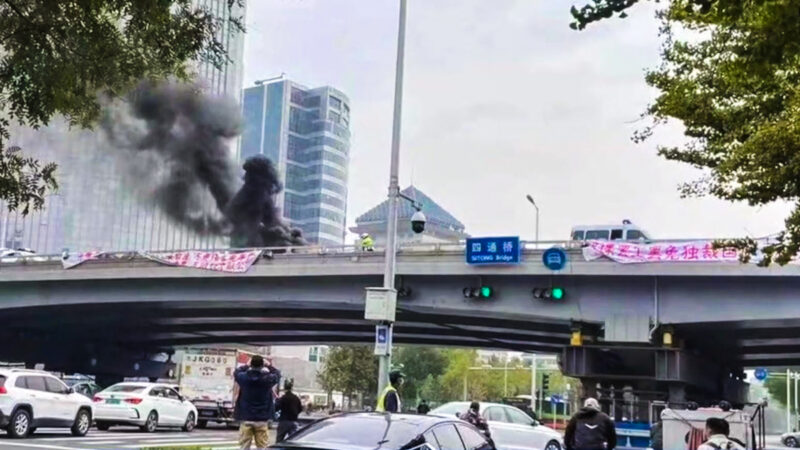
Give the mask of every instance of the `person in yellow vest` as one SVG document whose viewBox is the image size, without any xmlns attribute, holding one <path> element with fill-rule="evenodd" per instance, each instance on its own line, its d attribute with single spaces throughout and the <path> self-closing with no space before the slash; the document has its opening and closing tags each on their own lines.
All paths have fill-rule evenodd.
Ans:
<svg viewBox="0 0 800 450">
<path fill-rule="evenodd" d="M 363 233 L 360 237 L 361 237 L 361 247 L 362 251 L 374 251 L 374 241 L 372 237 L 367 233 Z"/>
<path fill-rule="evenodd" d="M 383 391 L 380 396 L 375 410 L 378 412 L 401 412 L 401 403 L 398 390 L 403 384 L 405 376 L 399 371 L 392 371 L 389 376 L 390 382 Z"/>
</svg>

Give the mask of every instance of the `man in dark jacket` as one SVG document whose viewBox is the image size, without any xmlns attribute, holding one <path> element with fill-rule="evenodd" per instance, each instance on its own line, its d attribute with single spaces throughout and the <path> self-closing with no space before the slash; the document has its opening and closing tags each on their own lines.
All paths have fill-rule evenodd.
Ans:
<svg viewBox="0 0 800 450">
<path fill-rule="evenodd" d="M 276 442 L 280 442 L 297 430 L 298 426 L 297 420 L 299 415 L 302 411 L 302 405 L 300 399 L 292 392 L 293 384 L 293 380 L 287 380 L 284 386 L 285 392 L 282 397 L 278 399 L 276 409 L 280 414 L 277 432 Z"/>
<path fill-rule="evenodd" d="M 483 418 L 480 413 L 480 406 L 478 402 L 472 402 L 470 405 L 468 410 L 460 415 L 458 419 L 468 422 L 484 432 L 488 438 L 489 434 L 489 429 L 488 424 Z"/>
<path fill-rule="evenodd" d="M 591 450 L 602 449 L 611 450 L 615 448 L 617 444 L 615 425 L 613 421 L 605 414 L 600 411 L 600 406 L 597 400 L 593 398 L 590 398 L 585 401 L 583 408 L 576 412 L 569 422 L 565 432 L 564 442 L 567 450 Z"/>
<path fill-rule="evenodd" d="M 237 419 L 241 421 L 240 430 L 240 443 L 243 448 L 249 448 L 250 442 L 255 441 L 256 449 L 265 449 L 268 444 L 268 423 L 274 411 L 273 388 L 280 380 L 280 372 L 269 363 L 266 367 L 263 357 L 256 355 L 251 358 L 250 366 L 244 366 L 237 369 L 234 374 L 235 381 L 239 388 L 237 407 Z"/>
</svg>

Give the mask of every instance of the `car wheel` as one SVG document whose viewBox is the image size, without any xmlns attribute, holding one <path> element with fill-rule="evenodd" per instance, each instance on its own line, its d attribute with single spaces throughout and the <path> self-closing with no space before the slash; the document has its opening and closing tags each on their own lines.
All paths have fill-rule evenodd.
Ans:
<svg viewBox="0 0 800 450">
<path fill-rule="evenodd" d="M 794 448 L 798 447 L 798 439 L 792 436 L 790 436 L 786 438 L 784 442 L 787 447 L 791 447 Z"/>
<path fill-rule="evenodd" d="M 140 427 L 141 430 L 148 433 L 152 433 L 155 432 L 158 426 L 158 415 L 156 411 L 151 411 L 148 416 L 146 421 L 144 425 Z"/>
<path fill-rule="evenodd" d="M 101 431 L 108 431 L 110 428 L 110 424 L 102 422 L 97 422 L 96 424 L 96 428 Z"/>
<path fill-rule="evenodd" d="M 91 416 L 89 412 L 85 410 L 80 410 L 77 415 L 74 423 L 71 429 L 72 435 L 80 437 L 85 436 L 88 432 L 91 426 Z"/>
<path fill-rule="evenodd" d="M 561 450 L 561 446 L 558 442 L 554 441 L 549 441 L 545 447 L 545 450 Z"/>
<path fill-rule="evenodd" d="M 182 429 L 183 429 L 184 432 L 191 432 L 194 430 L 195 426 L 195 416 L 193 412 L 190 412 L 188 415 L 186 420 Z"/>
<path fill-rule="evenodd" d="M 208 421 L 206 420 L 199 420 L 197 423 L 197 427 L 203 429 L 205 429 L 208 425 Z"/>
<path fill-rule="evenodd" d="M 13 438 L 20 439 L 27 437 L 29 435 L 31 426 L 31 416 L 26 410 L 18 409 L 12 416 L 7 430 L 9 435 Z"/>
</svg>

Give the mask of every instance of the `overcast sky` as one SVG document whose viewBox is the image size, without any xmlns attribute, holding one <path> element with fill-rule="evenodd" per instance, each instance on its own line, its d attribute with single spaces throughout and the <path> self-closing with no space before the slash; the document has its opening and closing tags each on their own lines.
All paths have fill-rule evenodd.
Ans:
<svg viewBox="0 0 800 450">
<path fill-rule="evenodd" d="M 663 130 L 645 144 L 633 144 L 629 136 L 644 124 L 636 119 L 657 93 L 643 82 L 644 69 L 657 66 L 659 43 L 652 7 L 639 6 L 624 20 L 612 20 L 579 33 L 569 29 L 569 0 L 409 0 L 401 163 L 401 185 L 414 184 L 465 223 L 471 235 L 517 235 L 534 238 L 534 210 L 524 197 L 529 192 L 540 206 L 542 239 L 567 239 L 572 225 L 616 223 L 627 217 L 658 238 L 719 237 L 768 234 L 781 228 L 786 206 L 756 208 L 709 199 L 680 199 L 677 189 L 680 182 L 696 178 L 701 172 L 656 156 L 656 145 L 681 142 L 679 125 Z M 348 223 L 386 197 L 389 167 L 398 0 L 249 0 L 248 31 L 245 56 L 245 85 L 285 72 L 289 78 L 308 86 L 332 85 L 348 94 L 351 100 L 353 132 L 349 180 Z"/>
</svg>

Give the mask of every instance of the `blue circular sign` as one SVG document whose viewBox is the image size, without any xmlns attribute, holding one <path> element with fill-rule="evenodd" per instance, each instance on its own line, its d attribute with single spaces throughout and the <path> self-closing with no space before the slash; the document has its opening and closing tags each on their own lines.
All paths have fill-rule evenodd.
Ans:
<svg viewBox="0 0 800 450">
<path fill-rule="evenodd" d="M 765 380 L 768 376 L 768 372 L 766 368 L 760 367 L 762 368 L 757 368 L 754 373 L 756 379 L 761 381 Z"/>
<path fill-rule="evenodd" d="M 567 255 L 565 251 L 560 248 L 554 247 L 546 250 L 543 254 L 543 263 L 548 269 L 556 271 L 561 270 L 566 266 L 567 262 Z"/>
</svg>

